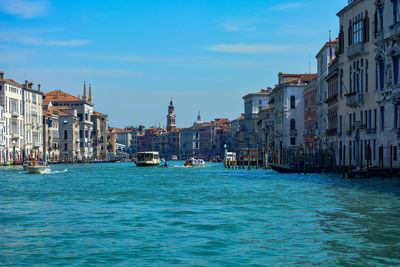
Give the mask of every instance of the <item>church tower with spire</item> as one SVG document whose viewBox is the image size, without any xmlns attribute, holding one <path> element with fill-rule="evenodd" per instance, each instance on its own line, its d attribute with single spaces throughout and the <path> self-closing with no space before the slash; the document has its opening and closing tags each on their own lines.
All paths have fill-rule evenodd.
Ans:
<svg viewBox="0 0 400 267">
<path fill-rule="evenodd" d="M 171 97 L 170 104 L 168 107 L 167 124 L 167 130 L 168 132 L 176 128 L 176 116 L 174 112 L 174 107 L 173 102 Z"/>
</svg>

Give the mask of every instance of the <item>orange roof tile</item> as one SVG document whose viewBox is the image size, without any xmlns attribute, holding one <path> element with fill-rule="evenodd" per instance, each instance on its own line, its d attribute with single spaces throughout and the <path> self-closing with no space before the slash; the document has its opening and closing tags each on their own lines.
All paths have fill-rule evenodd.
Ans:
<svg viewBox="0 0 400 267">
<path fill-rule="evenodd" d="M 3 81 L 15 84 L 15 85 L 20 86 L 22 87 L 23 85 L 18 83 L 15 81 L 11 79 L 0 79 L 0 81 Z"/>
<path fill-rule="evenodd" d="M 101 116 L 105 116 L 105 114 L 100 113 L 96 111 L 93 111 L 93 116 L 99 116 L 100 117 Z"/>
<path fill-rule="evenodd" d="M 66 93 L 60 90 L 54 90 L 50 92 L 44 94 L 44 98 L 43 102 L 45 103 L 52 102 L 80 102 L 84 100 Z"/>
</svg>

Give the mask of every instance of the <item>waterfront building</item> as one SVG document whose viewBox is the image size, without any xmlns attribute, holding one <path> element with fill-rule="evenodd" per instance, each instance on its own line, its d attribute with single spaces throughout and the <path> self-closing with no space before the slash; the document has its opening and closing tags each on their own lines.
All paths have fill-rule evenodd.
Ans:
<svg viewBox="0 0 400 267">
<path fill-rule="evenodd" d="M 169 132 L 176 128 L 176 122 L 175 107 L 174 107 L 172 99 L 171 98 L 170 105 L 168 107 L 167 124 L 167 131 Z"/>
<path fill-rule="evenodd" d="M 324 101 L 327 97 L 328 93 L 326 78 L 328 74 L 328 67 L 334 58 L 336 49 L 337 51 L 339 40 L 334 40 L 325 43 L 316 56 L 317 62 L 317 72 L 316 85 L 317 89 L 315 97 L 316 120 L 315 125 L 314 135 L 315 141 L 313 142 L 316 150 L 321 151 L 325 150 L 327 145 L 327 138 L 326 131 L 328 128 L 328 107 Z"/>
<path fill-rule="evenodd" d="M 257 148 L 257 141 L 256 128 L 257 118 L 259 111 L 263 108 L 268 107 L 270 98 L 271 88 L 269 88 L 266 90 L 262 89 L 262 90 L 256 93 L 252 93 L 248 94 L 243 97 L 244 103 L 244 121 L 243 119 L 244 127 L 244 143 L 242 148 Z"/>
<path fill-rule="evenodd" d="M 229 137 L 227 140 L 227 148 L 229 151 L 233 151 L 237 153 L 239 153 L 240 149 L 245 147 L 244 138 L 245 131 L 244 126 L 244 114 L 241 115 L 241 116 L 231 121 L 231 129 Z"/>
<path fill-rule="evenodd" d="M 272 134 L 269 138 L 269 144 L 270 152 L 275 151 L 279 153 L 281 164 L 284 151 L 296 151 L 303 147 L 303 135 L 301 134 L 304 130 L 304 97 L 303 92 L 305 86 L 318 76 L 315 74 L 289 74 L 279 73 L 278 75 L 279 79 L 278 84 L 272 91 L 269 96 L 270 100 L 269 103 L 272 125 L 270 129 Z"/>
<path fill-rule="evenodd" d="M 180 158 L 183 159 L 187 159 L 195 156 L 199 156 L 200 154 L 200 132 L 199 134 L 200 126 L 205 123 L 201 120 L 201 116 L 199 112 L 196 120 L 191 127 L 181 129 L 180 131 L 179 142 L 180 142 L 179 149 Z"/>
<path fill-rule="evenodd" d="M 108 143 L 107 148 L 108 155 L 108 159 L 114 159 L 116 155 L 116 150 L 117 150 L 116 146 L 117 142 L 117 138 L 116 129 L 110 128 L 108 128 L 107 143 Z"/>
<path fill-rule="evenodd" d="M 369 149 L 371 153 L 371 165 L 378 165 L 378 162 L 389 162 L 391 141 L 396 136 L 393 127 L 393 105 L 390 98 L 390 90 L 392 82 L 392 63 L 396 56 L 396 48 L 384 41 L 383 37 L 385 33 L 390 34 L 389 22 L 385 25 L 386 17 L 392 17 L 392 1 L 356 0 L 351 2 L 337 14 L 340 20 L 338 69 L 339 77 L 338 110 L 338 143 L 337 164 L 341 166 L 356 166 L 361 164 L 366 167 L 366 161 Z"/>
<path fill-rule="evenodd" d="M 327 151 L 330 158 L 329 164 L 334 165 L 336 164 L 335 160 L 338 153 L 337 146 L 338 141 L 337 137 L 342 135 L 342 132 L 338 132 L 338 103 L 339 81 L 339 75 L 338 58 L 335 58 L 329 66 L 328 71 L 328 75 L 326 76 L 326 80 L 328 91 L 327 97 L 324 102 L 326 103 L 328 110 L 327 116 L 328 120 L 327 130 L 326 133 Z"/>
<path fill-rule="evenodd" d="M 124 145 L 125 147 L 126 152 L 131 153 L 135 153 L 138 151 L 137 146 L 137 134 L 135 130 L 131 129 L 116 129 L 115 131 L 116 133 L 117 143 Z"/>
<path fill-rule="evenodd" d="M 43 128 L 42 105 L 43 92 L 40 91 L 40 84 L 38 85 L 38 89 L 36 90 L 32 88 L 33 83 L 31 82 L 25 81 L 23 88 L 23 94 L 22 101 L 23 105 L 24 125 L 23 129 L 24 133 L 24 159 L 41 158 L 43 157 Z"/>
<path fill-rule="evenodd" d="M 51 111 L 43 109 L 42 113 L 43 115 L 43 159 L 48 162 L 60 162 L 60 142 L 59 133 L 60 135 L 59 128 L 59 118 L 58 114 L 55 110 Z"/>
<path fill-rule="evenodd" d="M 0 105 L 0 165 L 5 164 L 6 154 L 6 127 L 5 114 L 5 110 L 3 105 Z"/>
<path fill-rule="evenodd" d="M 77 112 L 77 110 L 67 106 L 57 106 L 55 107 L 51 107 L 48 109 L 52 112 L 57 112 L 59 119 L 60 150 L 60 158 L 62 162 L 67 163 L 72 163 L 77 162 L 83 160 L 82 155 L 84 152 L 80 146 L 80 134 L 79 136 L 80 128 L 80 121 Z"/>
<path fill-rule="evenodd" d="M 321 126 L 325 124 L 321 121 L 325 119 L 320 113 L 319 121 L 317 121 L 317 106 L 316 102 L 317 98 L 317 93 L 319 81 L 316 79 L 307 84 L 304 88 L 304 130 L 303 134 L 304 144 L 304 149 L 308 154 L 317 152 L 317 149 L 321 149 L 321 147 L 315 144 L 319 141 L 319 143 L 325 134 L 323 136 Z M 320 107 L 320 112 L 324 108 Z M 317 136 L 319 140 L 315 141 Z M 320 131 L 318 133 L 315 131 Z"/>
<path fill-rule="evenodd" d="M 375 81 L 370 81 L 370 85 L 375 84 L 375 88 L 370 86 L 368 93 L 371 97 L 376 96 L 375 100 L 377 104 L 374 106 L 373 113 L 376 117 L 372 120 L 377 137 L 376 144 L 365 136 L 360 136 L 360 146 L 364 140 L 364 148 L 366 142 L 372 143 L 373 157 L 377 159 L 376 165 L 387 168 L 391 166 L 396 167 L 400 167 L 399 154 L 400 132 L 399 112 L 400 98 L 399 63 L 400 55 L 400 17 L 399 6 L 400 2 L 397 0 L 378 0 L 374 1 L 365 1 L 364 5 L 369 5 L 367 10 L 370 15 L 375 14 L 376 23 L 368 29 L 368 44 L 364 44 L 364 52 L 369 53 L 376 52 L 369 57 L 370 66 L 375 66 L 376 70 L 375 75 Z M 365 114 L 362 125 L 367 125 L 367 132 L 370 118 L 368 116 L 365 123 Z M 368 110 L 368 115 L 371 109 L 366 107 L 364 111 Z M 365 99 L 366 105 L 370 99 Z M 354 9 L 361 9 L 354 5 Z M 368 17 L 364 13 L 364 20 Z M 375 134 L 369 135 L 375 137 Z M 346 14 L 349 12 L 341 12 Z"/>
<path fill-rule="evenodd" d="M 93 123 L 93 136 L 92 140 L 93 144 L 93 158 L 96 160 L 107 160 L 107 148 L 108 142 L 107 144 L 108 128 L 108 116 L 105 114 L 100 113 L 95 111 L 94 110 L 91 119 Z"/>
<path fill-rule="evenodd" d="M 11 79 L 4 79 L 4 72 L 0 72 L 0 105 L 4 106 L 5 128 L 6 129 L 5 136 L 5 154 L 4 163 L 21 163 L 24 157 L 23 153 L 24 141 L 24 131 L 23 96 L 23 86 Z"/>
<path fill-rule="evenodd" d="M 180 130 L 183 128 L 176 128 L 168 132 L 168 157 L 171 157 L 175 155 L 178 156 L 179 152 L 180 136 Z"/>
<path fill-rule="evenodd" d="M 44 104 L 46 105 L 51 102 L 53 106 L 64 106 L 69 107 L 77 111 L 77 115 L 79 119 L 79 134 L 81 154 L 83 160 L 92 159 L 93 157 L 93 149 L 92 145 L 93 141 L 93 123 L 90 117 L 93 115 L 93 111 L 92 94 L 91 85 L 89 85 L 89 95 L 87 98 L 86 83 L 84 83 L 83 95 L 82 99 L 68 94 L 59 90 L 55 90 L 44 94 Z"/>
</svg>

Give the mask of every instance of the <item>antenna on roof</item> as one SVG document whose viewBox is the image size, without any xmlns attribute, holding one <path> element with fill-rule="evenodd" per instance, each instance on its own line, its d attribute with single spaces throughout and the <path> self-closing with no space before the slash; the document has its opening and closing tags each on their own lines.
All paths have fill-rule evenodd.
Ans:
<svg viewBox="0 0 400 267">
<path fill-rule="evenodd" d="M 309 75 L 311 72 L 311 66 L 310 53 L 308 54 L 309 58 Z"/>
</svg>

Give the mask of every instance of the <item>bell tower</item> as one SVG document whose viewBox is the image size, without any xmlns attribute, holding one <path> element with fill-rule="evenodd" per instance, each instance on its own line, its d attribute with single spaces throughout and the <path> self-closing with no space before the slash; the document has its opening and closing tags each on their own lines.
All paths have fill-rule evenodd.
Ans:
<svg viewBox="0 0 400 267">
<path fill-rule="evenodd" d="M 167 124 L 167 130 L 168 132 L 176 128 L 176 116 L 174 112 L 174 107 L 173 102 L 171 97 L 170 104 L 168 107 Z"/>
</svg>

